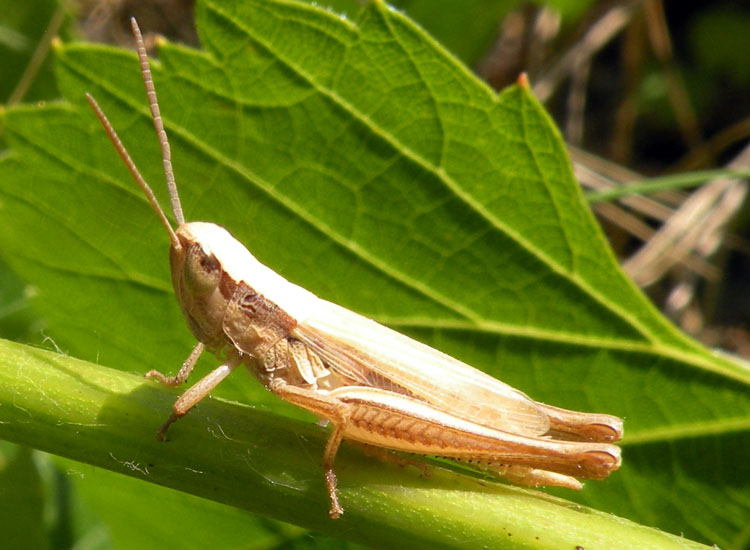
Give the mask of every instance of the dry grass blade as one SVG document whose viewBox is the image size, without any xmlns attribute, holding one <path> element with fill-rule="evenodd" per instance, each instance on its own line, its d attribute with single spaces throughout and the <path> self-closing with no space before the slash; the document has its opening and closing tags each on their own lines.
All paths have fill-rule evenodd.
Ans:
<svg viewBox="0 0 750 550">
<path fill-rule="evenodd" d="M 678 263 L 683 262 L 691 253 L 706 258 L 715 252 L 717 245 L 721 240 L 720 235 L 741 204 L 747 191 L 747 183 L 729 179 L 721 178 L 699 188 L 691 195 L 640 250 L 623 264 L 625 271 L 641 286 L 652 284 Z M 750 159 L 750 148 L 745 148 L 735 159 L 728 164 L 727 168 L 738 168 L 749 165 Z"/>
</svg>

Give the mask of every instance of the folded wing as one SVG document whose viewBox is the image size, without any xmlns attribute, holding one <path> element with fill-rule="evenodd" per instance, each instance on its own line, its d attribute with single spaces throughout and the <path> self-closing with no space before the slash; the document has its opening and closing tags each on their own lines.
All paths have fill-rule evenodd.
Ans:
<svg viewBox="0 0 750 550">
<path fill-rule="evenodd" d="M 541 436 L 550 430 L 549 418 L 534 401 L 518 390 L 458 360 L 337 305 L 321 300 L 315 314 L 298 324 L 291 335 L 313 349 L 333 371 L 354 385 L 373 387 L 410 395 L 448 413 L 485 426 L 524 436 Z"/>
</svg>

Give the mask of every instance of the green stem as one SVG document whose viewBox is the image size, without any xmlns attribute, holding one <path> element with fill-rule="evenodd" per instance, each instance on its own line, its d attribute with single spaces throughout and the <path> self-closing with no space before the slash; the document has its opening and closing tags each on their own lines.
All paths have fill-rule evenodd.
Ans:
<svg viewBox="0 0 750 550">
<path fill-rule="evenodd" d="M 705 546 L 533 491 L 500 484 L 488 483 L 437 468 L 429 479 L 420 477 L 413 468 L 404 469 L 372 459 L 345 444 L 336 461 L 341 500 L 346 512 L 341 520 L 327 518 L 328 503 L 320 464 L 327 431 L 317 426 L 215 399 L 205 399 L 185 418 L 171 428 L 167 443 L 157 443 L 154 432 L 169 413 L 177 392 L 130 374 L 0 339 L 0 438 L 19 443 L 343 538 L 380 547 L 443 548 L 575 549 L 697 549 Z"/>
<path fill-rule="evenodd" d="M 683 173 L 625 183 L 609 189 L 587 192 L 584 197 L 591 204 L 607 201 L 613 201 L 620 198 L 633 195 L 647 195 L 662 191 L 678 189 L 688 187 L 693 187 L 718 178 L 735 179 L 745 179 L 750 177 L 750 170 L 716 169 Z"/>
</svg>

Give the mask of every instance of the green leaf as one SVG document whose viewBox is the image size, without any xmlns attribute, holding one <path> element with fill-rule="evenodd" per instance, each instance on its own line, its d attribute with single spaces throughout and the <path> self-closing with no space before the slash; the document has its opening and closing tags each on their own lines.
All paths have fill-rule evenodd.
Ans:
<svg viewBox="0 0 750 550">
<path fill-rule="evenodd" d="M 322 453 L 327 435 L 324 428 L 214 399 L 202 404 L 165 445 L 155 441 L 151 424 L 154 416 L 171 404 L 176 392 L 155 384 L 144 384 L 141 377 L 56 354 L 0 340 L 0 402 L 15 404 L 0 408 L 0 435 L 143 480 L 181 490 L 356 541 L 383 547 L 428 548 L 606 548 L 613 550 L 634 548 L 701 549 L 701 545 L 526 489 L 491 485 L 437 468 L 430 479 L 343 447 L 338 460 L 341 496 L 348 512 L 337 522 L 327 518 L 327 496 L 317 459 Z M 241 510 L 229 511 L 189 498 L 187 504 L 200 509 L 214 523 L 215 532 L 198 531 L 175 512 L 174 499 L 162 491 L 164 509 L 138 524 L 143 531 L 129 534 L 127 547 L 158 548 L 173 546 L 179 537 L 186 537 L 180 548 L 230 547 L 273 548 L 304 534 L 298 527 L 278 529 L 273 538 L 264 534 L 263 520 L 251 521 L 237 532 Z M 117 480 L 106 496 L 114 502 L 109 513 L 131 514 L 116 497 L 123 482 Z M 143 494 L 145 504 L 157 491 L 146 488 Z M 87 466 L 81 474 L 93 474 Z M 240 534 L 248 537 L 243 545 Z M 23 367 L 24 377 L 16 374 Z"/>
<path fill-rule="evenodd" d="M 34 329 L 34 320 L 29 305 L 29 295 L 34 291 L 24 285 L 20 278 L 15 274 L 0 260 L 0 308 L 0 337 L 22 341 L 30 339 Z"/>
<path fill-rule="evenodd" d="M 326 298 L 416 337 L 504 380 L 540 401 L 572 409 L 616 414 L 626 419 L 623 468 L 604 482 L 590 482 L 580 494 L 556 493 L 639 522 L 710 543 L 742 548 L 750 498 L 750 463 L 744 454 L 750 434 L 747 370 L 689 341 L 665 320 L 620 271 L 573 178 L 562 140 L 545 112 L 523 85 L 496 95 L 402 15 L 375 1 L 353 22 L 307 5 L 282 1 L 198 2 L 197 15 L 204 52 L 164 43 L 153 69 L 186 217 L 223 224 L 262 261 L 287 278 Z M 84 102 L 85 91 L 99 100 L 133 157 L 165 205 L 159 154 L 134 54 L 103 47 L 71 45 L 57 51 L 58 81 L 68 103 L 8 110 L 3 119 L 13 152 L 0 163 L 0 251 L 13 269 L 38 288 L 36 303 L 56 344 L 70 355 L 141 374 L 152 368 L 174 372 L 194 344 L 172 294 L 167 263 L 167 237 Z M 281 414 L 311 419 L 238 372 L 215 393 Z M 200 420 L 194 412 L 174 427 L 175 434 L 189 432 Z M 148 424 L 154 430 L 169 412 L 168 404 L 150 413 Z M 216 455 L 224 442 L 212 440 L 194 452 Z M 313 452 L 303 457 L 318 474 L 320 457 Z M 316 493 L 313 513 L 323 513 L 325 495 Z M 419 522 L 392 516 L 389 521 L 419 529 Z M 195 377 L 217 363 L 207 357 Z M 288 419 L 277 421 L 281 427 L 299 426 Z"/>
</svg>

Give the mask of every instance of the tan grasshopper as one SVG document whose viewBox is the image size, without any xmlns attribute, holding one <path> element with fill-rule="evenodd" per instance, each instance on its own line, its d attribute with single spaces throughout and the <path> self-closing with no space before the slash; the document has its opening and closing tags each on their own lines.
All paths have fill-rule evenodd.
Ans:
<svg viewBox="0 0 750 550">
<path fill-rule="evenodd" d="M 169 426 L 188 412 L 239 365 L 245 365 L 272 393 L 329 421 L 333 428 L 323 455 L 325 481 L 331 502 L 330 517 L 337 518 L 344 512 L 338 500 L 334 459 L 342 438 L 381 448 L 449 458 L 528 486 L 550 485 L 581 489 L 579 479 L 603 479 L 620 466 L 620 449 L 612 443 L 622 438 L 622 420 L 609 415 L 574 412 L 535 402 L 523 393 L 447 355 L 323 299 L 290 282 L 256 260 L 226 229 L 212 223 L 184 221 L 172 168 L 170 149 L 160 113 L 141 33 L 134 18 L 132 26 L 154 125 L 162 148 L 164 169 L 177 227 L 175 231 L 93 97 L 86 96 L 118 152 L 166 228 L 171 241 L 170 262 L 174 290 L 190 329 L 199 343 L 173 378 L 152 370 L 146 376 L 173 387 L 185 381 L 205 348 L 225 361 L 181 395 L 157 435 L 163 440 Z"/>
</svg>

